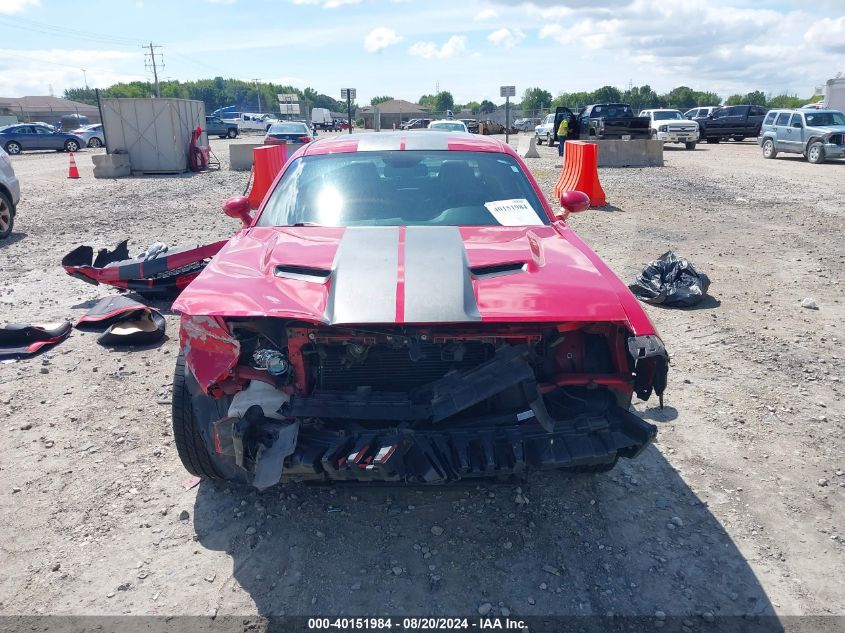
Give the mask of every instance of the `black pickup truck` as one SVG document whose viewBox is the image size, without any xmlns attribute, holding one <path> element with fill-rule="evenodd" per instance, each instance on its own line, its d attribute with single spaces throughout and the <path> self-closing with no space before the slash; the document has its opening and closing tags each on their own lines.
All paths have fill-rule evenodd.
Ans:
<svg viewBox="0 0 845 633">
<path fill-rule="evenodd" d="M 713 111 L 707 116 L 692 119 L 699 123 L 699 140 L 705 140 L 709 143 L 717 143 L 721 140 L 732 139 L 736 141 L 741 141 L 748 137 L 757 138 L 764 118 L 767 112 L 766 108 L 750 105 L 735 105 L 720 108 Z"/>
<path fill-rule="evenodd" d="M 627 137 L 634 139 L 650 139 L 650 117 L 635 117 L 631 105 L 616 103 L 607 103 L 589 105 L 578 116 L 576 133 L 578 138 L 586 140 L 619 139 Z"/>
</svg>

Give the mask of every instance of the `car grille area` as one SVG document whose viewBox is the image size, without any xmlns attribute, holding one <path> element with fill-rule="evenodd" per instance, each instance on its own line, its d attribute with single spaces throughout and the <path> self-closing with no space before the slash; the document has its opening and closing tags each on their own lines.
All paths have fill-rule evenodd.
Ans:
<svg viewBox="0 0 845 633">
<path fill-rule="evenodd" d="M 413 347 L 378 344 L 367 347 L 362 355 L 359 349 L 350 350 L 348 345 L 332 345 L 323 347 L 315 362 L 317 384 L 320 389 L 343 391 L 353 391 L 361 387 L 368 387 L 381 392 L 407 392 L 439 379 L 454 369 L 459 371 L 473 368 L 492 357 L 493 348 L 478 341 L 468 341 L 458 344 L 417 343 Z"/>
</svg>

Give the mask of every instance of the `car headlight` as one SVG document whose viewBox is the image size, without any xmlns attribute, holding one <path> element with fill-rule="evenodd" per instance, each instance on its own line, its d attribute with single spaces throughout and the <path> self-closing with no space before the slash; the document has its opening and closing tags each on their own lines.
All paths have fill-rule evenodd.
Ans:
<svg viewBox="0 0 845 633">
<path fill-rule="evenodd" d="M 660 125 L 658 129 L 659 132 L 668 132 L 668 125 Z"/>
</svg>

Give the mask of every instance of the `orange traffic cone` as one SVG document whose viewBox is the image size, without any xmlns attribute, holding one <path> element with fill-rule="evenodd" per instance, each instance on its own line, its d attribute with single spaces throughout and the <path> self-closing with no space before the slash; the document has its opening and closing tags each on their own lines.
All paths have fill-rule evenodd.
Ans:
<svg viewBox="0 0 845 633">
<path fill-rule="evenodd" d="M 70 159 L 68 177 L 70 179 L 79 179 L 80 175 L 76 164 L 73 152 L 70 152 Z"/>
</svg>

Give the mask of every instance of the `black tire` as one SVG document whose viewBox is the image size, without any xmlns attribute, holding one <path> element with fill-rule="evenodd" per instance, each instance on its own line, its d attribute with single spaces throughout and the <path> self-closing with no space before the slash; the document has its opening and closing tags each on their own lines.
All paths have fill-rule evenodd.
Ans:
<svg viewBox="0 0 845 633">
<path fill-rule="evenodd" d="M 232 139 L 236 138 L 238 134 L 238 130 L 234 128 L 229 128 L 231 129 L 228 129 L 226 137 L 230 139 Z"/>
<path fill-rule="evenodd" d="M 762 147 L 763 153 L 763 157 L 767 159 L 774 159 L 777 155 L 777 151 L 774 143 L 771 138 L 768 138 L 763 141 Z"/>
<path fill-rule="evenodd" d="M 694 142 L 687 142 L 686 141 L 685 146 L 687 150 L 693 150 L 696 148 L 697 142 L 693 141 Z"/>
<path fill-rule="evenodd" d="M 820 164 L 825 162 L 825 156 L 823 143 L 820 141 L 813 141 L 808 146 L 806 152 L 806 156 L 809 163 L 814 164 Z"/>
<path fill-rule="evenodd" d="M 0 191 L 0 240 L 7 238 L 12 232 L 14 224 L 15 210 L 14 204 L 4 191 Z"/>
<path fill-rule="evenodd" d="M 542 139 L 539 135 L 535 135 L 536 143 L 537 145 L 541 145 L 543 144 L 543 140 Z"/>
<path fill-rule="evenodd" d="M 720 141 L 720 139 L 716 137 L 708 137 L 705 141 L 709 144 L 718 144 Z"/>
<path fill-rule="evenodd" d="M 739 142 L 744 141 L 746 137 L 744 136 L 735 136 L 731 138 L 736 142 Z"/>
<path fill-rule="evenodd" d="M 79 149 L 79 144 L 76 140 L 70 139 L 65 142 L 64 147 L 64 151 L 69 152 L 77 152 Z"/>
<path fill-rule="evenodd" d="M 657 132 L 655 131 L 651 131 L 650 135 L 650 139 L 653 140 L 657 140 Z"/>
<path fill-rule="evenodd" d="M 89 141 L 87 145 L 90 148 L 98 148 L 102 147 L 103 143 L 102 143 L 101 139 L 100 139 L 96 137 L 92 137 Z"/>
<path fill-rule="evenodd" d="M 5 151 L 10 155 L 16 155 L 20 154 L 22 150 L 22 146 L 18 142 L 14 141 L 9 141 L 5 146 Z"/>
<path fill-rule="evenodd" d="M 187 471 L 194 475 L 205 479 L 222 480 L 227 478 L 215 463 L 220 457 L 210 454 L 203 439 L 193 405 L 192 385 L 197 388 L 196 382 L 186 368 L 183 354 L 181 352 L 177 358 L 173 379 L 172 408 L 172 424 L 174 440 L 180 460 Z"/>
</svg>

